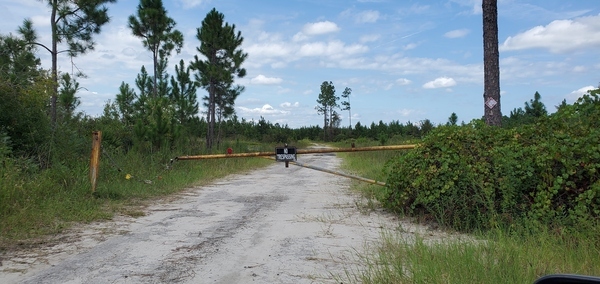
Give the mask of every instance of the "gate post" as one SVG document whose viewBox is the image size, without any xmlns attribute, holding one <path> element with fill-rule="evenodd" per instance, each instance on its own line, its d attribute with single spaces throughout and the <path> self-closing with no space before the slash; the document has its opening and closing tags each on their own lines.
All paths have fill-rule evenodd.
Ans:
<svg viewBox="0 0 600 284">
<path fill-rule="evenodd" d="M 101 146 L 101 131 L 94 131 L 92 134 L 92 147 L 90 163 L 90 178 L 92 194 L 96 190 L 97 180 L 99 168 L 100 150 Z"/>
</svg>

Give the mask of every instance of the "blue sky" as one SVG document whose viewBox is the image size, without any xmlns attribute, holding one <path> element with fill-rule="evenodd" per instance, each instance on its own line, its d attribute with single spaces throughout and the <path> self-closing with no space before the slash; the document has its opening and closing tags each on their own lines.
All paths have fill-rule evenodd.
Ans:
<svg viewBox="0 0 600 284">
<path fill-rule="evenodd" d="M 170 59 L 172 66 L 182 59 L 188 64 L 197 53 L 196 30 L 206 15 L 213 7 L 225 15 L 225 20 L 235 25 L 245 39 L 242 47 L 249 55 L 243 66 L 247 69 L 247 76 L 237 82 L 247 88 L 235 103 L 238 117 L 257 120 L 262 116 L 269 121 L 296 127 L 322 124 L 322 118 L 314 109 L 322 81 L 332 81 L 339 96 L 346 86 L 351 88 L 352 124 L 383 121 L 418 122 L 429 118 L 434 124 L 445 123 L 453 111 L 464 122 L 483 116 L 483 68 L 481 0 L 402 1 L 398 0 L 255 0 L 168 0 L 163 3 L 185 38 L 183 51 Z M 570 103 L 587 90 L 598 86 L 600 79 L 600 3 L 595 0 L 562 1 L 554 0 L 498 0 L 502 113 L 506 114 L 531 99 L 537 90 L 550 112 L 564 99 Z M 78 110 L 93 116 L 101 115 L 105 102 L 114 98 L 122 81 L 132 84 L 142 65 L 151 68 L 151 55 L 127 27 L 127 17 L 135 12 L 139 1 L 121 0 L 109 6 L 111 21 L 96 38 L 96 50 L 72 60 L 75 66 L 89 77 L 78 81 L 84 89 L 78 93 L 82 103 Z M 42 42 L 49 45 L 49 10 L 42 2 L 34 0 L 3 0 L 0 4 L 0 34 L 14 33 L 25 17 L 32 19 Z M 62 57 L 59 63 L 61 72 L 71 72 L 73 68 L 70 59 Z M 50 67 L 49 55 L 41 48 L 38 53 L 46 69 Z M 349 125 L 348 112 L 342 112 L 342 125 Z M 206 91 L 199 89 L 198 96 L 203 97 Z"/>
</svg>

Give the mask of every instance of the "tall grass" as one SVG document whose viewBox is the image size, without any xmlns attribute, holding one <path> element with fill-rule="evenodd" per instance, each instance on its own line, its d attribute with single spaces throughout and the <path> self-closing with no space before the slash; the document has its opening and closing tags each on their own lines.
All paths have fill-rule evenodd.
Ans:
<svg viewBox="0 0 600 284">
<path fill-rule="evenodd" d="M 600 252 L 596 244 L 577 238 L 568 238 L 558 237 L 550 232 L 525 237 L 495 232 L 487 235 L 486 240 L 448 238 L 441 240 L 432 240 L 422 236 L 410 237 L 389 233 L 383 234 L 380 245 L 373 250 L 371 254 L 361 254 L 361 263 L 367 267 L 363 270 L 356 270 L 348 275 L 350 282 L 361 283 L 532 283 L 541 276 L 558 273 L 592 275 L 600 275 Z"/>
<path fill-rule="evenodd" d="M 387 176 L 385 164 L 392 158 L 402 154 L 406 151 L 411 150 L 389 150 L 387 151 L 353 152 L 340 153 L 336 154 L 343 159 L 341 167 L 347 173 L 374 180 L 384 182 Z M 381 185 L 375 185 L 353 180 L 352 185 L 353 189 L 361 192 L 369 199 L 376 200 L 382 196 Z M 354 140 L 356 147 L 367 147 L 381 145 L 378 141 L 363 139 Z M 395 138 L 389 141 L 388 145 L 393 145 L 412 144 L 413 141 Z M 351 142 L 339 142 L 334 144 L 335 147 L 345 148 L 350 146 Z"/>
<path fill-rule="evenodd" d="M 55 163 L 51 168 L 40 171 L 23 160 L 3 158 L 0 164 L 0 251 L 16 244 L 24 244 L 36 242 L 38 238 L 58 233 L 76 223 L 110 219 L 116 213 L 139 216 L 144 214 L 139 208 L 156 198 L 175 193 L 196 185 L 205 184 L 227 175 L 253 169 L 271 164 L 269 160 L 257 158 L 181 161 L 171 163 L 171 159 L 182 154 L 169 151 L 158 152 L 146 155 L 133 151 L 126 153 L 118 151 L 105 150 L 101 156 L 97 190 L 92 194 L 89 178 L 89 154 L 71 161 L 67 164 Z M 235 152 L 270 151 L 275 146 L 236 141 L 230 143 Z"/>
</svg>

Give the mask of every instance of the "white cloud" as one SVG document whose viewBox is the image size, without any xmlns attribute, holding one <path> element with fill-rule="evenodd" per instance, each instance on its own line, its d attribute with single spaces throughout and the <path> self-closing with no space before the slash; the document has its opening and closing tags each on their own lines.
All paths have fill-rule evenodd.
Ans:
<svg viewBox="0 0 600 284">
<path fill-rule="evenodd" d="M 335 56 L 337 57 L 347 55 L 352 55 L 366 52 L 368 49 L 366 46 L 358 44 L 354 44 L 347 46 L 341 41 L 331 41 L 326 43 L 322 42 L 316 42 L 303 44 L 298 52 L 299 55 L 308 57 L 317 56 Z"/>
<path fill-rule="evenodd" d="M 300 103 L 298 102 L 293 103 L 287 102 L 285 102 L 281 104 L 280 103 L 280 107 L 285 108 L 290 108 L 294 107 L 296 108 L 300 106 Z"/>
<path fill-rule="evenodd" d="M 592 90 L 596 89 L 595 87 L 590 85 L 591 86 L 586 86 L 572 92 L 566 96 L 566 99 L 573 101 L 574 101 L 581 97 L 585 94 L 590 90 Z"/>
<path fill-rule="evenodd" d="M 572 20 L 559 20 L 553 21 L 546 26 L 537 26 L 522 33 L 507 38 L 500 47 L 501 51 L 519 50 L 535 48 L 544 48 L 554 53 L 562 53 L 589 48 L 600 48 L 600 15 L 596 16 L 592 16 L 576 18 Z"/>
<path fill-rule="evenodd" d="M 179 2 L 181 2 L 184 8 L 192 8 L 200 5 L 203 3 L 209 2 L 206 0 L 179 0 Z"/>
<path fill-rule="evenodd" d="M 310 23 L 306 24 L 303 29 L 302 32 L 306 35 L 318 35 L 330 33 L 339 31 L 340 29 L 335 23 L 328 21 L 321 21 L 323 22 Z"/>
<path fill-rule="evenodd" d="M 295 34 L 292 39 L 295 43 L 296 42 L 307 40 L 309 37 L 307 36 L 303 33 L 301 32 L 299 32 Z"/>
<path fill-rule="evenodd" d="M 378 20 L 379 16 L 379 12 L 377 11 L 370 10 L 368 11 L 364 11 L 360 13 L 356 16 L 356 22 L 361 23 L 374 23 Z"/>
<path fill-rule="evenodd" d="M 405 50 L 409 50 L 414 49 L 419 45 L 416 43 L 410 43 L 406 45 L 402 48 Z"/>
<path fill-rule="evenodd" d="M 445 33 L 444 36 L 447 38 L 461 38 L 466 36 L 466 35 L 470 33 L 470 30 L 468 29 L 456 29 L 458 30 L 453 30 Z"/>
<path fill-rule="evenodd" d="M 35 28 L 36 27 L 49 27 L 50 25 L 50 17 L 46 15 L 37 15 L 30 18 Z"/>
<path fill-rule="evenodd" d="M 292 40 L 296 42 L 307 40 L 310 36 L 319 35 L 336 32 L 341 29 L 335 23 L 328 21 L 320 21 L 322 22 L 310 23 L 306 24 L 301 31 L 297 33 L 293 36 Z"/>
<path fill-rule="evenodd" d="M 411 83 L 411 80 L 404 78 L 400 78 L 396 80 L 396 83 L 399 85 L 407 85 Z"/>
<path fill-rule="evenodd" d="M 454 86 L 456 85 L 456 81 L 452 78 L 444 77 L 439 77 L 432 81 L 428 82 L 423 85 L 423 88 L 428 89 L 441 88 L 445 88 L 449 87 Z"/>
<path fill-rule="evenodd" d="M 246 114 L 258 114 L 262 115 L 275 114 L 286 114 L 290 112 L 275 109 L 270 105 L 269 104 L 265 104 L 260 108 L 256 108 L 252 109 L 244 107 L 239 107 L 240 111 Z"/>
<path fill-rule="evenodd" d="M 295 59 L 292 55 L 295 49 L 295 44 L 282 39 L 281 35 L 268 33 L 260 31 L 258 36 L 249 36 L 249 42 L 244 41 L 243 50 L 249 54 L 248 60 L 244 64 L 247 69 L 254 69 L 259 68 L 265 65 L 274 68 L 282 68 Z"/>
<path fill-rule="evenodd" d="M 250 80 L 252 84 L 263 85 L 270 85 L 279 84 L 283 81 L 281 78 L 271 77 L 267 77 L 261 74 L 260 74 L 257 76 Z"/>
<path fill-rule="evenodd" d="M 245 51 L 253 57 L 257 56 L 260 57 L 285 57 L 289 55 L 290 51 L 290 47 L 283 43 L 273 43 L 267 42 L 265 43 L 260 43 L 252 44 L 249 46 L 244 48 Z"/>
<path fill-rule="evenodd" d="M 121 53 L 126 56 L 134 57 L 137 53 L 137 51 L 133 48 L 129 46 L 124 48 L 123 49 Z"/>
</svg>

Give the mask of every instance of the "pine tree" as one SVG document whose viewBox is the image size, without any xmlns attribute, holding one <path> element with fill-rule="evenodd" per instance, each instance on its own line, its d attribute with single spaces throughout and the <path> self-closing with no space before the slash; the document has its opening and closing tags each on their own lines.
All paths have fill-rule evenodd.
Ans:
<svg viewBox="0 0 600 284">
<path fill-rule="evenodd" d="M 105 5 L 107 3 L 113 3 L 117 0 L 99 0 L 89 1 L 67 0 L 42 0 L 47 3 L 50 10 L 51 44 L 49 47 L 39 42 L 31 20 L 26 19 L 21 27 L 19 27 L 19 33 L 23 35 L 26 41 L 30 44 L 39 46 L 47 50 L 51 55 L 51 76 L 52 80 L 55 84 L 51 91 L 51 119 L 52 123 L 56 123 L 56 115 L 58 92 L 58 54 L 65 52 L 71 57 L 75 57 L 88 51 L 94 49 L 93 35 L 100 33 L 102 26 L 109 22 L 108 9 Z M 68 45 L 67 50 L 59 50 L 58 44 L 64 42 Z"/>
<path fill-rule="evenodd" d="M 192 81 L 190 73 L 190 66 L 186 67 L 184 62 L 182 59 L 176 67 L 175 65 L 175 76 L 171 76 L 171 89 L 170 98 L 175 107 L 176 119 L 180 124 L 185 125 L 189 123 L 198 113 L 199 103 L 198 105 L 196 92 L 197 88 L 197 82 Z"/>
<path fill-rule="evenodd" d="M 340 98 L 335 96 L 335 88 L 332 82 L 323 81 L 320 88 L 321 90 L 317 100 L 318 105 L 316 107 L 318 114 L 322 114 L 324 117 L 324 139 L 326 139 L 332 135 L 333 131 L 333 125 L 338 122 L 334 119 L 337 114 L 334 109 L 339 107 L 337 102 Z"/>
<path fill-rule="evenodd" d="M 81 103 L 79 97 L 76 97 L 76 94 L 80 88 L 78 82 L 67 73 L 66 73 L 61 76 L 60 85 L 58 100 L 60 103 L 61 108 L 65 111 L 65 118 L 69 119 L 72 117 L 75 110 Z"/>
<path fill-rule="evenodd" d="M 183 45 L 183 34 L 179 31 L 174 29 L 176 24 L 174 20 L 167 16 L 167 12 L 163 5 L 162 0 L 141 0 L 137 8 L 137 16 L 131 15 L 128 20 L 129 27 L 132 31 L 133 35 L 143 39 L 142 44 L 152 52 L 153 64 L 153 88 L 152 96 L 157 97 L 159 93 L 158 86 L 160 63 L 166 64 L 166 61 L 161 61 L 161 59 L 165 59 L 169 57 L 174 49 L 179 53 Z"/>
<path fill-rule="evenodd" d="M 42 75 L 42 73 L 39 68 L 41 62 L 39 58 L 35 56 L 36 48 L 25 40 L 11 35 L 9 36 L 0 35 L 0 65 L 0 78 L 2 79 L 0 82 L 3 86 L 14 88 L 22 87 L 30 84 L 33 79 Z"/>
<path fill-rule="evenodd" d="M 343 98 L 347 100 L 341 102 L 342 106 L 343 106 L 341 110 L 343 111 L 348 110 L 349 112 L 349 129 L 352 129 L 351 114 L 350 96 L 352 91 L 352 89 L 348 87 L 347 86 L 343 92 L 342 97 Z"/>
<path fill-rule="evenodd" d="M 202 60 L 196 55 L 191 65 L 193 70 L 197 71 L 195 78 L 201 87 L 208 91 L 207 102 L 207 118 L 208 126 L 206 141 L 206 146 L 209 151 L 213 147 L 215 136 L 216 113 L 219 102 L 223 101 L 223 96 L 228 94 L 234 81 L 234 77 L 241 78 L 246 75 L 246 70 L 240 66 L 248 56 L 240 49 L 243 39 L 240 32 L 235 32 L 235 25 L 230 25 L 224 22 L 224 15 L 213 8 L 207 15 L 203 21 L 201 28 L 197 28 L 197 38 L 200 42 L 200 46 L 196 50 L 204 56 L 205 60 Z"/>
<path fill-rule="evenodd" d="M 134 103 L 137 97 L 137 95 L 133 89 L 127 83 L 123 82 L 119 88 L 119 94 L 117 94 L 115 99 L 120 118 L 123 123 L 127 126 L 131 126 L 136 121 L 134 120 L 135 114 Z"/>
<path fill-rule="evenodd" d="M 457 125 L 458 117 L 455 112 L 454 114 L 454 111 L 448 119 L 447 125 L 451 126 L 455 126 Z"/>
<path fill-rule="evenodd" d="M 529 102 L 525 102 L 525 111 L 526 115 L 536 118 L 542 117 L 548 115 L 548 113 L 545 106 L 541 101 L 541 95 L 536 91 L 534 95 L 534 99 Z"/>
<path fill-rule="evenodd" d="M 47 75 L 40 67 L 40 61 L 35 55 L 35 48 L 24 39 L 10 35 L 8 36 L 0 35 L 0 132 L 9 137 L 11 141 L 11 147 L 15 157 L 36 156 L 42 159 L 47 158 L 47 153 L 42 153 L 46 147 L 41 147 L 48 139 L 50 132 L 50 120 L 46 113 L 47 103 L 47 90 L 53 86 Z"/>
</svg>

